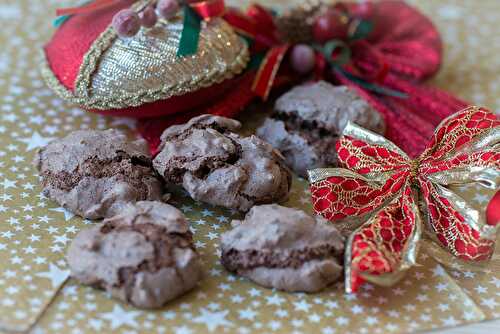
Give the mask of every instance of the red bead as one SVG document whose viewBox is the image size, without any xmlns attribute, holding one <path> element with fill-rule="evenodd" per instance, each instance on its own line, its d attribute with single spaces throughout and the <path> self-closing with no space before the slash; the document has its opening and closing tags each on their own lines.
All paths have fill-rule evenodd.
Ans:
<svg viewBox="0 0 500 334">
<path fill-rule="evenodd" d="M 148 6 L 139 14 L 141 25 L 147 28 L 151 28 L 152 27 L 156 24 L 157 20 L 157 17 L 154 6 Z"/>
<path fill-rule="evenodd" d="M 317 18 L 314 24 L 313 29 L 313 35 L 315 40 L 320 43 L 324 43 L 330 40 L 335 39 L 345 39 L 347 35 L 348 25 L 348 21 L 346 17 L 341 14 L 337 11 L 333 10 L 329 10 L 329 11 L 322 15 Z"/>
</svg>

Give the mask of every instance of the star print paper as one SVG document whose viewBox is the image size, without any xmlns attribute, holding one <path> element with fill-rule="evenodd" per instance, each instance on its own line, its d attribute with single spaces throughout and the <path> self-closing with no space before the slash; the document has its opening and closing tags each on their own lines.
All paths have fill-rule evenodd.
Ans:
<svg viewBox="0 0 500 334">
<path fill-rule="evenodd" d="M 337 284 L 318 294 L 291 294 L 263 288 L 229 273 L 219 263 L 218 241 L 221 234 L 228 230 L 231 220 L 242 218 L 238 213 L 192 201 L 181 194 L 173 194 L 174 204 L 184 212 L 190 221 L 196 245 L 204 261 L 205 277 L 197 288 L 158 311 L 146 311 L 137 309 L 111 299 L 106 293 L 79 285 L 70 277 L 64 254 L 76 233 L 94 223 L 88 220 L 82 220 L 42 195 L 35 170 L 31 163 L 35 151 L 54 138 L 58 138 L 78 129 L 103 129 L 117 127 L 133 135 L 135 120 L 100 117 L 64 104 L 44 84 L 39 73 L 39 49 L 52 33 L 51 19 L 57 6 L 74 5 L 78 1 L 39 0 L 1 0 L 0 8 L 0 153 L 0 331 L 30 331 L 34 333 L 153 333 L 193 334 L 202 333 L 311 333 L 326 334 L 349 333 L 397 333 L 453 326 L 500 317 L 500 271 L 497 266 L 500 255 L 498 250 L 491 268 L 477 271 L 446 268 L 422 252 L 418 267 L 413 268 L 399 284 L 385 289 L 365 284 L 357 295 L 345 295 L 341 284 Z M 484 105 L 493 110 L 500 110 L 500 87 L 496 73 L 500 65 L 499 46 L 490 42 L 492 36 L 498 35 L 497 23 L 500 18 L 500 9 L 497 0 L 483 0 L 480 7 L 470 0 L 451 1 L 411 0 L 431 18 L 441 32 L 445 43 L 445 57 L 442 70 L 430 84 L 446 89 L 476 105 Z M 295 178 L 291 198 L 286 205 L 311 211 L 307 182 Z M 492 194 L 478 188 L 457 189 L 478 208 L 484 208 Z M 264 112 L 241 117 L 245 124 L 244 133 L 249 135 L 265 116 Z M 246 6 L 250 1 L 229 0 L 227 4 Z M 273 0 L 265 4 L 280 6 L 293 1 Z"/>
</svg>

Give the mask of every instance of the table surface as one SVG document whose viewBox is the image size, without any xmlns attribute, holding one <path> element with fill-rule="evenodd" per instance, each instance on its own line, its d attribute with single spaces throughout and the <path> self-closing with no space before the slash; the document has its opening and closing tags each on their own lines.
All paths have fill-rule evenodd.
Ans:
<svg viewBox="0 0 500 334">
<path fill-rule="evenodd" d="M 500 270 L 490 269 L 483 273 L 447 270 L 423 253 L 419 260 L 420 266 L 411 270 L 402 282 L 389 289 L 366 285 L 358 296 L 344 295 L 339 284 L 318 295 L 287 294 L 265 289 L 226 273 L 218 260 L 217 237 L 228 228 L 228 221 L 240 216 L 234 212 L 201 204 L 180 196 L 174 197 L 175 202 L 191 221 L 197 246 L 207 266 L 207 276 L 197 290 L 170 304 L 163 310 L 152 312 L 137 310 L 112 300 L 103 293 L 78 285 L 68 277 L 64 254 L 75 233 L 93 223 L 79 219 L 42 196 L 31 162 L 35 150 L 53 138 L 62 136 L 75 129 L 116 127 L 132 133 L 134 120 L 100 117 L 66 105 L 46 88 L 39 74 L 40 63 L 39 50 L 54 30 L 50 24 L 54 8 L 62 5 L 60 0 L 2 0 L 0 6 L 0 110 L 0 238 L 0 330 L 31 330 L 35 333 L 151 332 L 166 333 L 204 333 L 209 332 L 240 333 L 260 332 L 271 333 L 396 333 L 454 326 L 500 317 Z M 447 90 L 475 104 L 486 106 L 493 110 L 500 110 L 499 54 L 500 50 L 500 2 L 496 0 L 412 0 L 411 2 L 431 18 L 441 32 L 445 43 L 443 68 L 430 84 Z M 289 205 L 310 210 L 307 183 L 295 178 Z M 499 322 L 486 322 L 466 327 L 443 330 L 442 333 L 498 332 Z M 471 200 L 478 206 L 485 206 L 489 197 L 476 189 L 468 189 Z M 263 117 L 242 117 L 248 134 Z M 265 1 L 266 5 L 285 6 L 294 1 Z M 249 2 L 230 0 L 227 2 L 244 6 Z"/>
</svg>

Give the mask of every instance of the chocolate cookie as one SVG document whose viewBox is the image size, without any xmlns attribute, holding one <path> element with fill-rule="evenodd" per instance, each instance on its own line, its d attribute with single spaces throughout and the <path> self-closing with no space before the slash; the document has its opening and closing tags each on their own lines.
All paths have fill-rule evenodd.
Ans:
<svg viewBox="0 0 500 334">
<path fill-rule="evenodd" d="M 274 112 L 257 131 L 257 135 L 268 142 L 275 148 L 281 151 L 286 158 L 286 164 L 302 177 L 307 177 L 307 170 L 322 167 L 336 166 L 338 162 L 335 150 L 336 141 L 349 121 L 376 132 L 383 134 L 385 130 L 385 123 L 382 116 L 352 90 L 345 86 L 334 86 L 326 82 L 321 81 L 314 84 L 307 84 L 295 87 L 276 101 Z"/>
<path fill-rule="evenodd" d="M 189 225 L 182 213 L 172 206 L 159 202 L 145 202 L 127 205 L 121 214 L 105 220 L 101 223 L 80 232 L 70 246 L 67 257 L 72 276 L 84 284 L 94 286 L 105 290 L 115 297 L 141 308 L 157 308 L 195 287 L 202 275 L 200 259 L 194 247 Z"/>
<path fill-rule="evenodd" d="M 240 123 L 231 119 L 209 115 L 203 115 L 192 119 L 187 124 L 171 127 L 164 132 L 161 138 L 162 142 L 159 153 L 153 161 L 153 165 L 157 172 L 164 177 L 168 183 L 182 185 L 193 199 L 216 205 L 246 211 L 256 204 L 279 202 L 287 198 L 291 185 L 291 173 L 285 165 L 283 157 L 267 143 L 254 136 L 244 138 L 232 132 L 240 127 Z"/>
<path fill-rule="evenodd" d="M 324 219 L 320 217 L 313 218 L 302 211 L 277 205 L 264 205 L 253 207 L 242 221 L 233 221 L 234 229 L 221 235 L 221 262 L 230 271 L 242 276 L 246 277 L 263 286 L 291 292 L 317 292 L 339 279 L 342 273 L 342 255 L 344 247 L 343 238 L 338 230 Z"/>
<path fill-rule="evenodd" d="M 76 131 L 64 138 L 53 141 L 38 152 L 35 158 L 35 164 L 40 174 L 44 194 L 72 212 L 88 219 L 97 219 L 110 216 L 119 211 L 124 204 L 141 200 L 160 200 L 162 193 L 162 183 L 152 168 L 151 158 L 146 143 L 142 141 L 129 142 L 122 132 L 110 129 L 105 131 Z"/>
</svg>

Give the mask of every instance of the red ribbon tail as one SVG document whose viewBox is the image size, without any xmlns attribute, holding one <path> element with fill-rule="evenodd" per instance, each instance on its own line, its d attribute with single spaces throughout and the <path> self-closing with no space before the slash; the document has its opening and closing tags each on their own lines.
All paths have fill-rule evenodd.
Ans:
<svg viewBox="0 0 500 334">
<path fill-rule="evenodd" d="M 256 95 L 260 97 L 264 100 L 267 100 L 277 74 L 285 55 L 290 47 L 289 43 L 272 48 L 268 53 L 267 53 L 260 67 L 254 82 L 252 89 Z"/>
<path fill-rule="evenodd" d="M 242 13 L 235 9 L 229 9 L 225 14 L 223 18 L 227 22 L 232 26 L 235 31 L 243 35 L 254 39 L 257 33 L 254 21 Z"/>
<path fill-rule="evenodd" d="M 215 17 L 219 17 L 223 16 L 226 10 L 224 0 L 209 0 L 205 1 L 191 3 L 189 5 L 197 14 L 205 20 L 207 20 Z"/>
</svg>

